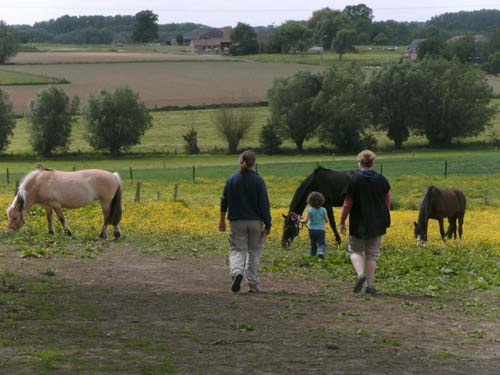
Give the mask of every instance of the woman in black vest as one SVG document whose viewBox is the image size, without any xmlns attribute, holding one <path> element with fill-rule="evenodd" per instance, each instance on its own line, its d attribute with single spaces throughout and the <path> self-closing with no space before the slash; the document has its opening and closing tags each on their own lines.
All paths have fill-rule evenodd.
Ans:
<svg viewBox="0 0 500 375">
<path fill-rule="evenodd" d="M 358 275 L 358 279 L 354 287 L 354 292 L 359 294 L 366 280 L 366 293 L 374 295 L 377 291 L 373 285 L 374 276 L 382 238 L 390 224 L 390 185 L 385 177 L 371 169 L 376 156 L 374 152 L 366 150 L 359 153 L 357 157 L 359 168 L 346 188 L 342 214 L 340 224 L 341 234 L 346 234 L 345 220 L 349 214 L 349 250 L 352 263 Z M 363 259 L 362 253 L 366 253 Z"/>
</svg>

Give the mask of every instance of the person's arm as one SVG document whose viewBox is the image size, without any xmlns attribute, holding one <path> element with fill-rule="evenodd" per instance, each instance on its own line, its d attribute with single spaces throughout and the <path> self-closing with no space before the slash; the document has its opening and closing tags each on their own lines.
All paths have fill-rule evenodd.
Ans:
<svg viewBox="0 0 500 375">
<path fill-rule="evenodd" d="M 349 214 L 352 207 L 352 199 L 349 195 L 345 195 L 342 212 L 340 222 L 340 226 L 341 232 L 344 236 L 346 233 L 346 229 L 345 222 Z"/>
<path fill-rule="evenodd" d="M 305 217 L 300 217 L 299 215 L 299 221 L 302 223 L 308 223 L 310 218 L 309 211 L 307 211 Z"/>
<path fill-rule="evenodd" d="M 260 179 L 259 184 L 260 189 L 259 198 L 259 209 L 263 216 L 263 220 L 265 228 L 264 231 L 266 236 L 270 234 L 271 230 L 272 222 L 271 223 L 270 205 L 267 190 L 263 179 Z"/>
<path fill-rule="evenodd" d="M 391 200 L 390 191 L 388 191 L 385 196 L 385 203 L 389 211 L 391 208 Z"/>
<path fill-rule="evenodd" d="M 226 224 L 225 220 L 227 209 L 228 204 L 227 203 L 227 198 L 228 182 L 226 182 L 221 199 L 220 210 L 220 212 L 219 231 L 224 232 L 226 229 Z"/>
</svg>

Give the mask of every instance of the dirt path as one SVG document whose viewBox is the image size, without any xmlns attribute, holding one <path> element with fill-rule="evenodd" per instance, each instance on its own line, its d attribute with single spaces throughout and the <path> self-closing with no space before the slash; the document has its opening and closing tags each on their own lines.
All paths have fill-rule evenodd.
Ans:
<svg viewBox="0 0 500 375">
<path fill-rule="evenodd" d="M 47 279 L 43 272 L 54 268 L 55 274 L 50 280 L 64 287 L 50 298 L 51 303 L 72 306 L 61 311 L 59 319 L 67 321 L 64 329 L 55 333 L 60 341 L 81 342 L 81 354 L 86 361 L 101 360 L 111 352 L 108 341 L 129 343 L 128 347 L 140 349 L 140 339 L 145 344 L 167 347 L 175 372 L 155 372 L 164 373 L 219 375 L 226 374 L 357 374 L 368 371 L 372 374 L 497 374 L 500 368 L 500 319 L 498 307 L 499 290 L 459 299 L 453 297 L 442 299 L 382 294 L 375 297 L 353 294 L 350 284 L 334 282 L 325 278 L 314 280 L 264 273 L 261 278 L 262 293 L 257 295 L 247 294 L 245 283 L 240 294 L 230 292 L 225 256 L 206 259 L 173 260 L 151 255 L 147 255 L 116 245 L 94 259 L 79 259 L 70 256 L 59 259 L 21 259 L 18 252 L 11 249 L 0 254 L 0 269 L 12 271 L 23 280 Z M 0 360 L 13 355 L 13 348 L 2 348 L 0 352 Z M 92 328 L 106 333 L 92 336 L 87 333 Z M 108 361 L 120 367 L 119 360 L 110 356 Z M 63 368 L 52 373 L 74 373 Z M 74 330 L 68 331 L 69 320 Z M 143 373 L 124 371 L 120 373 Z"/>
</svg>

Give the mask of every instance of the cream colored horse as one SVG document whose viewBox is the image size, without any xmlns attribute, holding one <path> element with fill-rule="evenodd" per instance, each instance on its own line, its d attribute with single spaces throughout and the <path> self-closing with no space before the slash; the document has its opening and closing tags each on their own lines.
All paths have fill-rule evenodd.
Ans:
<svg viewBox="0 0 500 375">
<path fill-rule="evenodd" d="M 25 222 L 27 212 L 35 203 L 45 207 L 49 233 L 53 234 L 54 230 L 52 213 L 55 211 L 68 236 L 73 235 L 66 223 L 62 208 L 80 208 L 96 200 L 101 204 L 104 218 L 104 222 L 100 236 L 104 240 L 107 236 L 107 225 L 112 224 L 114 228 L 114 237 L 118 239 L 121 235 L 119 224 L 122 215 L 121 198 L 121 182 L 119 174 L 96 169 L 84 170 L 73 172 L 58 171 L 38 165 L 36 169 L 29 173 L 23 178 L 15 198 L 7 210 L 8 225 L 11 229 L 18 230 Z"/>
</svg>

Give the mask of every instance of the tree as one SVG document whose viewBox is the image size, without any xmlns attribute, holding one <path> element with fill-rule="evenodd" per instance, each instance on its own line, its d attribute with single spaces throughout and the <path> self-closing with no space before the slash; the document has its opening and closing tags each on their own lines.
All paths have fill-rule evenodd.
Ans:
<svg viewBox="0 0 500 375">
<path fill-rule="evenodd" d="M 0 21 L 0 64 L 4 63 L 11 57 L 16 55 L 18 47 L 18 43 L 16 37 L 16 33 L 14 29 L 6 24 L 4 21 Z"/>
<path fill-rule="evenodd" d="M 117 89 L 112 93 L 103 90 L 97 95 L 90 95 L 88 101 L 87 105 L 84 110 L 84 117 L 87 123 L 88 138 L 91 146 L 97 150 L 109 150 L 113 156 L 119 156 L 121 151 L 139 143 L 146 130 L 152 126 L 152 118 L 145 106 L 140 100 L 139 95 L 127 87 Z"/>
<path fill-rule="evenodd" d="M 135 16 L 134 28 L 133 33 L 133 40 L 136 42 L 145 43 L 154 40 L 158 39 L 158 16 L 149 10 L 143 10 L 145 11 L 138 12 Z"/>
<path fill-rule="evenodd" d="M 454 139 L 476 135 L 483 131 L 497 110 L 489 105 L 492 95 L 492 89 L 489 85 L 484 74 L 473 67 L 462 64 L 456 59 L 449 61 L 442 59 L 427 59 L 418 65 L 425 76 L 423 86 L 425 90 L 421 96 L 422 101 L 420 119 L 417 129 L 419 133 L 426 136 L 431 146 L 438 147 L 449 146 Z"/>
<path fill-rule="evenodd" d="M 182 34 L 180 32 L 178 35 L 177 33 L 175 40 L 176 38 L 176 41 L 177 45 L 182 46 L 184 42 L 184 38 Z"/>
<path fill-rule="evenodd" d="M 14 114 L 12 111 L 13 105 L 8 94 L 4 91 L 0 89 L 0 151 L 4 151 L 10 142 L 10 138 L 13 134 L 13 130 L 16 123 Z"/>
<path fill-rule="evenodd" d="M 351 64 L 346 67 L 338 68 L 334 65 L 325 73 L 321 91 L 314 102 L 314 109 L 320 116 L 319 134 L 322 139 L 335 145 L 337 150 L 341 152 L 353 152 L 364 146 L 374 147 L 365 141 L 374 142 L 372 138 L 366 135 L 366 130 L 370 123 L 370 114 L 368 104 L 366 79 L 363 70 L 358 66 Z"/>
<path fill-rule="evenodd" d="M 222 107 L 215 110 L 212 118 L 212 122 L 215 126 L 218 133 L 225 138 L 228 144 L 228 152 L 235 155 L 238 151 L 238 147 L 240 142 L 248 133 L 254 120 L 254 114 L 247 110 L 237 110 L 233 108 L 226 107 Z"/>
<path fill-rule="evenodd" d="M 271 88 L 267 93 L 272 116 L 271 121 L 279 127 L 284 136 L 293 140 L 298 152 L 302 151 L 304 141 L 312 136 L 318 124 L 318 113 L 314 111 L 312 106 L 315 98 L 321 89 L 322 78 L 320 74 L 302 71 L 300 71 L 289 77 L 275 79 Z"/>
<path fill-rule="evenodd" d="M 288 21 L 278 27 L 274 28 L 271 37 L 273 46 L 279 46 L 282 53 L 295 53 L 298 51 L 302 51 L 310 45 L 311 41 L 311 33 L 305 22 L 292 21 Z"/>
<path fill-rule="evenodd" d="M 371 111 L 378 127 L 386 131 L 389 139 L 393 140 L 396 148 L 401 148 L 403 143 L 408 139 L 411 129 L 416 128 L 420 116 L 423 85 L 425 81 L 421 70 L 414 63 L 403 63 L 405 64 L 384 65 L 372 78 L 369 86 Z"/>
<path fill-rule="evenodd" d="M 478 48 L 474 39 L 471 35 L 466 35 L 455 40 L 447 42 L 445 49 L 445 53 L 449 59 L 456 57 L 463 63 L 473 62 L 478 55 Z"/>
<path fill-rule="evenodd" d="M 342 29 L 337 33 L 332 45 L 332 49 L 339 54 L 339 60 L 341 60 L 343 54 L 350 51 L 354 51 L 354 46 L 356 39 L 356 33 L 354 30 Z"/>
<path fill-rule="evenodd" d="M 499 74 L 500 72 L 500 52 L 495 52 L 488 57 L 488 60 L 486 64 L 486 70 L 491 74 Z"/>
<path fill-rule="evenodd" d="M 429 38 L 422 41 L 417 47 L 417 59 L 420 61 L 427 57 L 436 58 L 443 56 L 444 46 L 443 42 L 437 39 L 433 38 Z"/>
<path fill-rule="evenodd" d="M 338 31 L 344 28 L 348 28 L 350 25 L 350 20 L 345 14 L 337 10 L 333 10 L 327 7 L 314 12 L 312 16 L 308 21 L 308 27 L 312 30 L 314 42 L 325 49 L 331 46 L 334 38 Z"/>
<path fill-rule="evenodd" d="M 388 43 L 388 39 L 386 35 L 382 32 L 379 33 L 374 36 L 372 40 L 375 44 L 380 45 L 386 44 Z"/>
<path fill-rule="evenodd" d="M 200 152 L 200 148 L 198 147 L 197 136 L 197 131 L 193 128 L 191 128 L 186 134 L 182 135 L 183 138 L 186 143 L 185 145 L 185 149 L 187 154 L 192 155 L 199 154 Z"/>
<path fill-rule="evenodd" d="M 351 22 L 351 26 L 355 31 L 356 35 L 364 32 L 367 33 L 370 31 L 370 27 L 373 19 L 373 10 L 364 4 L 357 4 L 359 5 L 347 6 L 343 9 L 343 14 L 345 14 Z"/>
<path fill-rule="evenodd" d="M 71 131 L 79 103 L 78 96 L 71 101 L 63 89 L 54 86 L 50 86 L 39 92 L 34 99 L 30 100 L 29 109 L 26 115 L 30 134 L 30 142 L 34 151 L 39 154 L 46 156 L 51 155 L 54 151 L 59 150 L 66 151 L 70 142 Z"/>
<path fill-rule="evenodd" d="M 232 31 L 230 35 L 232 44 L 230 51 L 232 55 L 242 55 L 255 53 L 259 51 L 259 46 L 257 40 L 257 36 L 255 31 L 250 25 L 243 23 L 239 22 L 235 28 Z"/>
<path fill-rule="evenodd" d="M 282 143 L 282 140 L 278 132 L 278 127 L 268 118 L 266 125 L 263 126 L 260 133 L 260 142 L 262 150 L 265 154 L 272 155 L 278 151 L 279 147 Z"/>
</svg>

